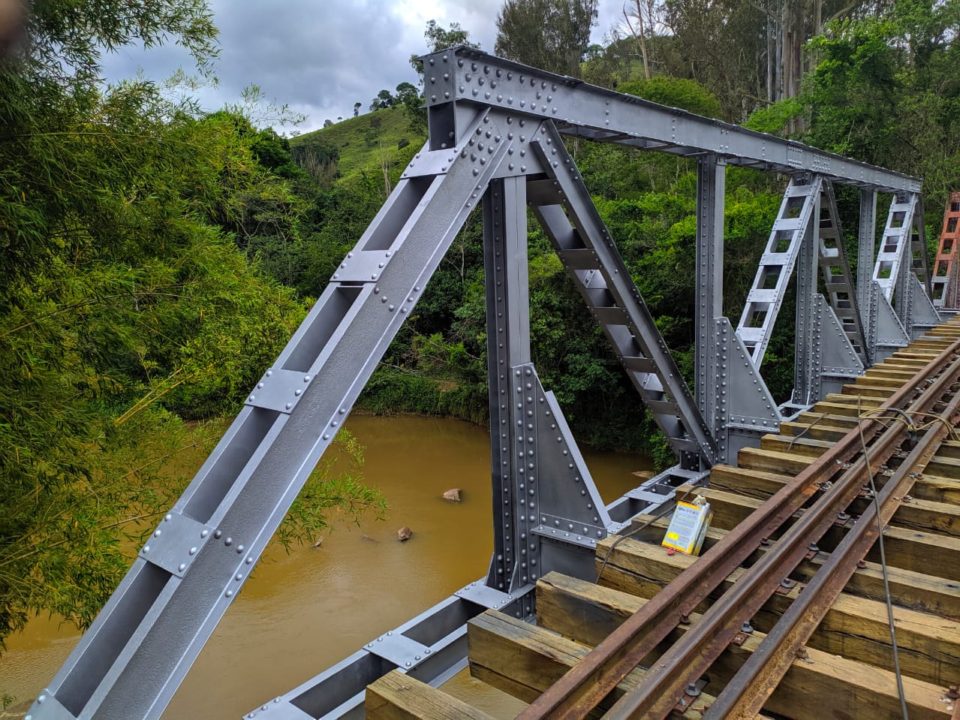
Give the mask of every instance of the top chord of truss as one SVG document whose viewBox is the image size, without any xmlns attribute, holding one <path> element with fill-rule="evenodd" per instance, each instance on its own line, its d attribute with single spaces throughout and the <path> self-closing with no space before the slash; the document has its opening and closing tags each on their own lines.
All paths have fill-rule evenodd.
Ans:
<svg viewBox="0 0 960 720">
<path fill-rule="evenodd" d="M 792 174 L 803 172 L 815 173 L 836 182 L 887 192 L 920 192 L 921 180 L 798 143 L 595 86 L 577 79 L 548 72 L 497 57 L 473 48 L 462 46 L 424 56 L 426 102 L 430 109 L 458 101 L 475 102 L 553 120 L 562 133 L 687 156 L 712 153 L 733 164 Z M 433 131 L 438 129 L 431 123 L 431 149 L 450 147 Z M 454 117 L 445 133 L 453 140 L 456 135 Z"/>
</svg>

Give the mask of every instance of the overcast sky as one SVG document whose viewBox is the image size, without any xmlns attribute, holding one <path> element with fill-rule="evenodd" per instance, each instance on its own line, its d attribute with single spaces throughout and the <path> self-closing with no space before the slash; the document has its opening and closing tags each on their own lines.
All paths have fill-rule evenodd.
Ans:
<svg viewBox="0 0 960 720">
<path fill-rule="evenodd" d="M 308 118 L 297 130 L 306 131 L 322 126 L 325 119 L 351 116 L 354 102 L 361 101 L 365 110 L 380 88 L 394 89 L 401 81 L 417 82 L 408 60 L 411 54 L 425 52 L 424 27 L 433 18 L 445 27 L 457 21 L 485 51 L 492 52 L 496 35 L 496 17 L 503 0 L 209 0 L 220 32 L 220 55 L 214 66 L 219 85 L 200 88 L 195 93 L 205 110 L 240 101 L 242 89 L 252 83 L 260 86 L 266 99 L 284 104 Z M 104 73 L 110 83 L 141 74 L 150 80 L 165 81 L 179 68 L 192 73 L 193 67 L 190 57 L 175 45 L 146 51 L 132 46 L 104 56 Z M 593 30 L 592 42 L 600 42 L 622 16 L 623 0 L 599 0 L 599 22 Z"/>
</svg>

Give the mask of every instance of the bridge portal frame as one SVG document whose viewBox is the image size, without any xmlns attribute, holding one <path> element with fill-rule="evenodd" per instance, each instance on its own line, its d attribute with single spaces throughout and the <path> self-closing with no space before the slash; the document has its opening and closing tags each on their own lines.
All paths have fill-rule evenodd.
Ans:
<svg viewBox="0 0 960 720">
<path fill-rule="evenodd" d="M 488 575 L 282 697 L 277 697 L 246 716 L 267 720 L 298 720 L 359 714 L 365 686 L 394 667 L 437 685 L 465 665 L 465 621 L 488 607 L 529 616 L 536 577 L 553 569 L 587 577 L 597 537 L 619 530 L 636 513 L 662 510 L 672 502 L 674 486 L 702 480 L 711 464 L 734 459 L 737 450 L 778 427 L 781 416 L 741 335 L 722 313 L 724 169 L 730 164 L 785 174 L 796 184 L 850 184 L 862 189 L 858 285 L 855 298 L 849 271 L 821 242 L 822 192 L 810 193 L 807 217 L 792 229 L 793 260 L 799 267 L 797 386 L 792 411 L 816 400 L 827 386 L 823 376 L 854 374 L 913 329 L 913 309 L 925 293 L 901 247 L 892 287 L 900 288 L 896 311 L 876 281 L 865 287 L 873 254 L 876 193 L 893 193 L 917 207 L 920 180 L 796 143 L 627 96 L 460 46 L 424 57 L 429 139 L 352 252 L 347 255 L 307 319 L 249 396 L 246 406 L 139 556 L 117 590 L 31 712 L 31 720 L 158 718 L 345 417 L 469 213 L 483 205 L 490 393 L 495 550 Z M 530 361 L 526 263 L 527 204 L 543 227 L 634 385 L 676 452 L 679 463 L 604 508 L 555 398 L 542 386 Z M 688 390 L 562 142 L 563 135 L 682 155 L 698 160 L 696 260 L 696 380 L 693 394 Z M 833 307 L 817 290 L 817 261 L 840 269 L 846 289 L 837 291 L 825 276 Z M 865 338 L 858 350 L 849 339 Z"/>
</svg>

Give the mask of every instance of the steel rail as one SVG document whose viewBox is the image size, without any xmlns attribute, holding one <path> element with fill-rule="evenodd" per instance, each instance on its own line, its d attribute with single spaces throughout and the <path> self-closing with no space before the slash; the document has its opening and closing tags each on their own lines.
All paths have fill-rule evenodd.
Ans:
<svg viewBox="0 0 960 720">
<path fill-rule="evenodd" d="M 807 642 L 879 536 L 879 527 L 885 527 L 908 496 L 919 475 L 938 450 L 951 429 L 943 423 L 935 423 L 925 433 L 850 530 L 757 648 L 720 693 L 705 715 L 705 720 L 755 717 L 788 670 L 801 647 Z M 953 425 L 960 419 L 960 393 L 955 393 L 942 414 Z"/>
<path fill-rule="evenodd" d="M 817 492 L 823 482 L 831 480 L 859 451 L 860 439 L 857 432 L 850 432 L 785 485 L 706 553 L 599 644 L 591 652 L 541 695 L 517 717 L 522 720 L 541 718 L 583 718 L 687 616 L 789 518 Z M 960 341 L 955 341 L 935 357 L 923 369 L 882 404 L 877 410 L 904 408 L 923 385 L 940 373 L 960 346 Z M 863 424 L 864 440 L 871 441 L 886 430 L 881 422 L 872 418 Z M 898 423 L 884 445 L 888 447 L 905 432 Z"/>
<path fill-rule="evenodd" d="M 774 547 L 745 572 L 739 580 L 704 612 L 699 622 L 687 632 L 656 661 L 642 683 L 615 703 L 606 717 L 618 720 L 628 718 L 660 719 L 669 715 L 682 697 L 687 686 L 705 674 L 750 619 L 756 614 L 828 530 L 861 492 L 868 473 L 884 464 L 905 439 L 905 429 L 899 423 L 885 431 L 867 456 L 860 456 L 827 491 L 808 508 L 777 541 Z M 960 356 L 910 405 L 915 413 L 932 409 L 955 382 L 960 372 Z M 960 340 L 950 346 L 960 352 Z M 854 431 L 859 439 L 859 428 Z"/>
</svg>

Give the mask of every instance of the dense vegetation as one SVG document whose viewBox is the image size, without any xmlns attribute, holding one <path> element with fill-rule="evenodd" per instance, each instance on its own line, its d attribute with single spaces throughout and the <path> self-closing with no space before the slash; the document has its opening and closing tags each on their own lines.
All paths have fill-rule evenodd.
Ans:
<svg viewBox="0 0 960 720">
<path fill-rule="evenodd" d="M 162 88 L 141 80 L 106 89 L 97 81 L 99 52 L 136 40 L 148 45 L 170 38 L 189 47 L 203 71 L 215 53 L 215 29 L 203 0 L 79 3 L 60 0 L 36 4 L 27 54 L 0 66 L 0 496 L 0 641 L 36 611 L 53 610 L 82 625 L 88 623 L 124 568 L 123 542 L 177 495 L 183 482 L 156 482 L 165 460 L 189 443 L 211 443 L 213 433 L 184 424 L 229 415 L 302 317 L 343 255 L 353 246 L 424 139 L 424 116 L 417 99 L 417 61 L 408 82 L 355 106 L 356 116 L 291 140 L 270 128 L 255 127 L 239 107 L 210 112 L 167 100 Z M 592 0 L 507 0 L 499 18 L 499 52 L 660 102 L 800 139 L 865 160 L 926 177 L 928 236 L 935 236 L 945 193 L 960 180 L 958 41 L 960 1 L 874 0 L 868 2 L 704 0 L 637 1 L 629 30 L 602 47 L 587 45 L 596 5 Z M 570 147 L 629 267 L 684 373 L 691 374 L 695 167 L 687 160 L 580 142 Z M 367 410 L 449 414 L 482 423 L 487 412 L 484 299 L 479 220 L 473 216 L 456 242 L 362 398 Z M 669 458 L 541 232 L 530 222 L 531 324 L 535 360 L 545 385 L 556 392 L 579 439 L 596 446 L 640 449 Z M 731 168 L 727 180 L 725 313 L 736 319 L 777 206 L 783 179 Z M 353 479 L 320 474 L 298 505 L 283 538 L 305 538 L 316 532 L 328 507 L 377 508 L 380 500 Z M 776 394 L 786 396 L 792 377 L 792 307 L 787 306 L 763 370 Z M 470 40 L 464 29 L 429 24 L 426 36 L 428 50 Z M 531 31 L 529 18 L 548 11 L 557 19 L 554 37 Z M 854 197 L 840 193 L 848 240 L 853 239 Z M 796 6 L 809 4 L 817 12 L 795 18 Z M 772 62 L 800 51 L 799 62 Z"/>
</svg>

